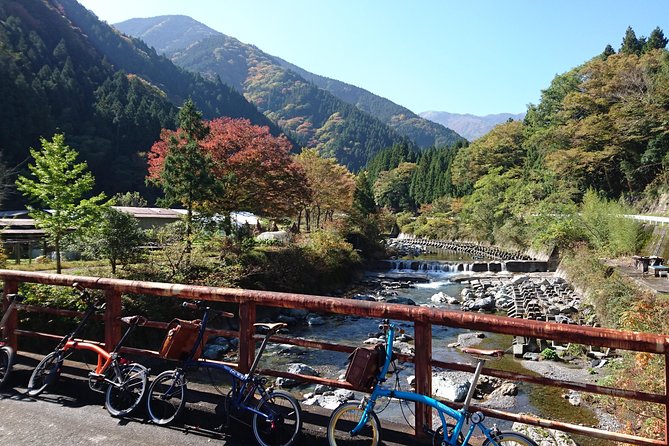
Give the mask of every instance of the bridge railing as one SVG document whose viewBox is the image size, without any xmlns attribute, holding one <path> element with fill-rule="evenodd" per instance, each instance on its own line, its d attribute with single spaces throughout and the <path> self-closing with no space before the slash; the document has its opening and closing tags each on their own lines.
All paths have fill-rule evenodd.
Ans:
<svg viewBox="0 0 669 446">
<path fill-rule="evenodd" d="M 254 323 L 258 306 L 292 309 L 304 309 L 316 312 L 400 320 L 413 323 L 416 348 L 414 356 L 404 356 L 400 358 L 415 363 L 416 392 L 432 395 L 431 371 L 433 366 L 454 370 L 473 372 L 474 367 L 466 364 L 436 360 L 432 356 L 432 325 L 469 329 L 587 345 L 663 355 L 665 359 L 664 393 L 652 393 L 520 374 L 485 368 L 484 374 L 499 378 L 598 394 L 663 405 L 665 416 L 665 434 L 662 440 L 602 430 L 579 425 L 479 407 L 475 408 L 493 417 L 608 440 L 640 445 L 668 445 L 667 413 L 669 406 L 669 391 L 666 384 L 669 380 L 669 336 L 535 321 L 476 313 L 450 311 L 432 308 L 352 300 L 337 298 L 274 292 L 123 280 L 116 279 L 0 270 L 0 279 L 4 280 L 4 294 L 15 293 L 23 282 L 60 286 L 71 286 L 75 281 L 87 288 L 102 290 L 107 298 L 104 319 L 104 345 L 111 350 L 121 338 L 121 294 L 132 294 L 235 303 L 239 305 L 239 331 L 212 330 L 212 334 L 239 337 L 238 368 L 242 371 L 248 370 L 252 364 L 255 351 Z M 303 347 L 343 352 L 351 352 L 354 348 L 347 345 L 279 336 L 271 338 L 279 342 Z M 18 336 L 27 336 L 53 338 L 63 335 L 27 331 L 18 326 L 18 316 L 14 315 L 8 322 L 6 334 L 10 343 L 16 347 Z M 292 374 L 274 370 L 261 370 L 264 374 L 286 377 L 343 388 L 352 388 L 347 383 L 331 379 Z M 416 435 L 423 435 L 423 425 L 431 426 L 432 411 L 427 407 L 417 405 L 415 415 Z M 31 306 L 21 310 L 47 312 L 71 316 L 78 313 L 41 307 Z M 155 350 L 129 349 L 138 354 L 155 355 Z M 159 328 L 167 325 L 166 321 L 150 321 L 148 325 Z M 7 299 L 3 296 L 3 307 L 8 305 Z"/>
</svg>

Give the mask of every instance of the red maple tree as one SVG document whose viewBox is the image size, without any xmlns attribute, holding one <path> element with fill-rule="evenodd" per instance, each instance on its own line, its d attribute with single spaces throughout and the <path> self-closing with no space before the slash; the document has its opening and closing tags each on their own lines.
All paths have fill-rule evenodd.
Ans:
<svg viewBox="0 0 669 446">
<path fill-rule="evenodd" d="M 252 125 L 248 119 L 219 118 L 207 123 L 210 130 L 208 135 L 198 143 L 201 149 L 210 157 L 214 174 L 224 185 L 224 193 L 209 201 L 200 205 L 217 212 L 248 211 L 272 218 L 291 216 L 298 212 L 304 199 L 308 199 L 310 192 L 302 168 L 293 160 L 290 141 L 283 136 L 275 137 L 270 133 L 268 128 Z M 152 146 L 148 158 L 148 179 L 160 178 L 168 151 L 167 141 L 173 137 L 179 138 L 179 131 L 162 130 L 160 139 Z"/>
</svg>

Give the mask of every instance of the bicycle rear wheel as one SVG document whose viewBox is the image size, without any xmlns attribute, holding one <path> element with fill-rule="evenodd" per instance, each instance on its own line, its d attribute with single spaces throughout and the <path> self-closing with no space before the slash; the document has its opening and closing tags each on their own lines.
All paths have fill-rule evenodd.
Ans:
<svg viewBox="0 0 669 446">
<path fill-rule="evenodd" d="M 29 396 L 34 397 L 39 395 L 50 385 L 57 380 L 60 374 L 63 362 L 60 351 L 54 351 L 43 358 L 33 371 L 30 378 L 27 392 Z"/>
<path fill-rule="evenodd" d="M 381 436 L 380 423 L 377 416 L 373 411 L 369 413 L 367 422 L 358 434 L 354 436 L 350 433 L 358 423 L 363 415 L 364 409 L 359 408 L 359 403 L 349 402 L 341 405 L 333 412 L 330 418 L 327 430 L 327 438 L 330 446 L 353 445 L 361 445 L 376 446 L 380 444 L 381 440 Z"/>
<path fill-rule="evenodd" d="M 301 430 L 302 421 L 301 414 L 301 409 L 299 404 L 292 395 L 281 391 L 273 391 L 264 396 L 257 406 L 257 410 L 268 416 L 266 418 L 258 414 L 253 414 L 253 431 L 257 441 L 262 446 L 288 446 L 293 444 Z"/>
<path fill-rule="evenodd" d="M 518 433 L 512 432 L 502 432 L 497 435 L 491 439 L 487 439 L 482 446 L 539 446 L 535 442 L 523 435 Z"/>
<path fill-rule="evenodd" d="M 169 370 L 159 374 L 149 387 L 147 403 L 148 413 L 151 420 L 155 423 L 161 425 L 165 425 L 174 421 L 180 414 L 185 404 L 185 398 L 186 384 L 183 375 L 176 370 Z"/>
<path fill-rule="evenodd" d="M 115 381 L 108 385 L 106 393 L 105 406 L 111 416 L 118 417 L 123 417 L 128 415 L 134 411 L 139 405 L 146 391 L 149 371 L 145 367 L 136 363 L 132 363 L 122 367 L 120 373 L 120 382 Z"/>
<path fill-rule="evenodd" d="M 14 357 L 13 350 L 8 346 L 2 346 L 0 349 L 0 387 L 2 387 L 8 379 L 10 374 L 13 363 Z"/>
</svg>

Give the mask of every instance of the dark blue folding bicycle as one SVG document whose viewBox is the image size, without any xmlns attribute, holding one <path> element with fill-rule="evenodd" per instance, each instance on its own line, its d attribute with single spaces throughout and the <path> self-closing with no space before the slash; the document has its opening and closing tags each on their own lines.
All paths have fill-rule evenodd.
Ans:
<svg viewBox="0 0 669 446">
<path fill-rule="evenodd" d="M 288 446 L 294 443 L 301 430 L 302 419 L 300 405 L 294 397 L 286 392 L 265 388 L 267 379 L 254 374 L 264 350 L 270 337 L 287 324 L 280 323 L 259 323 L 253 325 L 267 329 L 265 336 L 248 373 L 242 373 L 224 364 L 197 357 L 203 344 L 206 327 L 212 315 L 234 317 L 232 313 L 217 311 L 201 303 L 191 303 L 185 302 L 184 307 L 203 311 L 202 321 L 197 321 L 197 336 L 194 344 L 183 358 L 180 366 L 172 370 L 165 371 L 158 375 L 149 388 L 148 411 L 150 418 L 154 423 L 162 425 L 171 423 L 179 416 L 184 407 L 187 388 L 186 372 L 202 367 L 221 370 L 230 375 L 232 387 L 227 397 L 226 404 L 228 417 L 231 411 L 251 412 L 253 433 L 260 446 Z"/>
</svg>

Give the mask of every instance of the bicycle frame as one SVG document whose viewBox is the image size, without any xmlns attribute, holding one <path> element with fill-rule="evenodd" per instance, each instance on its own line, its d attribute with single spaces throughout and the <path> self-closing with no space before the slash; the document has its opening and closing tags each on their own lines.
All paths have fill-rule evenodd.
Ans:
<svg viewBox="0 0 669 446">
<path fill-rule="evenodd" d="M 231 377 L 232 387 L 231 395 L 232 397 L 232 403 L 236 409 L 241 409 L 249 411 L 266 419 L 269 419 L 268 415 L 257 410 L 252 406 L 248 405 L 247 401 L 257 392 L 262 399 L 267 393 L 264 387 L 255 381 L 253 373 L 261 356 L 268 339 L 264 340 L 249 373 L 242 373 L 227 365 L 206 360 L 205 358 L 195 359 L 195 355 L 199 346 L 203 341 L 210 315 L 211 308 L 206 308 L 202 317 L 201 324 L 195 344 L 183 362 L 181 367 L 177 373 L 181 375 L 185 375 L 185 369 L 202 367 L 221 370 L 225 372 Z M 171 392 L 171 387 L 166 393 Z"/>
<path fill-rule="evenodd" d="M 463 440 L 459 443 L 458 438 L 470 416 L 467 409 L 468 403 L 461 410 L 456 410 L 431 397 L 413 392 L 398 391 L 383 387 L 392 358 L 392 351 L 395 329 L 393 325 L 389 324 L 386 339 L 386 356 L 384 364 L 377 377 L 377 382 L 368 401 L 364 406 L 363 413 L 360 420 L 350 433 L 354 435 L 361 431 L 367 422 L 370 414 L 374 407 L 378 398 L 385 397 L 399 399 L 427 405 L 437 410 L 441 422 L 445 440 L 448 445 L 455 446 L 468 443 L 477 426 L 488 439 L 496 444 L 491 433 L 493 429 L 488 428 L 480 421 L 471 423 Z M 456 423 L 450 434 L 446 420 L 446 416 L 455 419 Z M 467 401 L 471 399 L 474 390 L 470 388 Z"/>
</svg>

